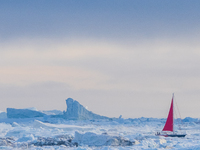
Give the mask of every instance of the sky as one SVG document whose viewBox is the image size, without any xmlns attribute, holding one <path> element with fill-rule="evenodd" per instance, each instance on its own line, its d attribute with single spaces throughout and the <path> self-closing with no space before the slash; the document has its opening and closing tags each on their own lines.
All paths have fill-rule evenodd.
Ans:
<svg viewBox="0 0 200 150">
<path fill-rule="evenodd" d="M 200 45 L 199 41 L 200 37 L 200 1 L 196 0 L 189 1 L 185 0 L 133 0 L 84 0 L 56 0 L 37 0 L 33 1 L 29 0 L 20 0 L 16 1 L 6 0 L 1 0 L 0 5 L 0 93 L 0 111 L 6 111 L 6 108 L 22 108 L 35 107 L 39 110 L 66 110 L 66 105 L 65 100 L 70 97 L 76 100 L 93 112 L 104 116 L 129 118 L 146 117 L 163 118 L 167 117 L 173 92 L 175 95 L 175 99 L 182 117 L 200 117 Z"/>
</svg>

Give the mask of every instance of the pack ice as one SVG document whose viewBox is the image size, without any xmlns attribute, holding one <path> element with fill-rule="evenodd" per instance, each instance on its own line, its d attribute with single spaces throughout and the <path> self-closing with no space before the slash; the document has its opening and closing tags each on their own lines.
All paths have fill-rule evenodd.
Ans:
<svg viewBox="0 0 200 150">
<path fill-rule="evenodd" d="M 67 109 L 63 112 L 58 110 L 46 111 L 39 111 L 35 108 L 19 109 L 9 108 L 7 114 L 8 118 L 0 117 L 0 149 L 20 149 L 43 150 L 53 149 L 62 150 L 66 149 L 75 150 L 80 150 L 105 149 L 103 150 L 112 149 L 118 149 L 122 150 L 129 149 L 140 150 L 151 149 L 173 149 L 177 150 L 192 149 L 200 150 L 200 122 L 198 118 L 193 118 L 187 117 L 182 121 L 183 126 L 182 130 L 188 134 L 185 138 L 177 138 L 161 137 L 155 136 L 155 133 L 161 131 L 165 123 L 166 119 L 152 118 L 136 118 L 132 119 L 116 118 L 110 118 L 96 114 L 88 110 L 77 101 L 70 98 L 66 99 Z M 176 124 L 175 126 L 176 130 L 178 127 Z M 180 121 L 178 118 L 175 122 Z"/>
</svg>

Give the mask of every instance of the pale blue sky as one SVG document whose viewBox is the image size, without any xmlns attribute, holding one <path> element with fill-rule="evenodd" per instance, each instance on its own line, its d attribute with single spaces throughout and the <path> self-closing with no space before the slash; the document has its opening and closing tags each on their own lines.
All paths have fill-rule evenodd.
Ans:
<svg viewBox="0 0 200 150">
<path fill-rule="evenodd" d="M 199 41 L 200 35 L 200 2 L 196 0 L 192 1 L 180 0 L 168 0 L 164 1 L 156 0 L 108 0 L 110 1 L 100 0 L 96 1 L 92 0 L 70 0 L 66 1 L 40 0 L 33 1 L 29 0 L 22 0 L 14 1 L 4 0 L 0 2 L 0 77 L 0 95 L 1 103 L 0 110 L 5 111 L 7 107 L 21 108 L 30 107 L 35 107 L 41 110 L 59 109 L 66 110 L 65 100 L 69 97 L 76 99 L 90 110 L 96 113 L 112 117 L 117 117 L 121 115 L 124 117 L 166 117 L 173 91 L 183 117 L 189 116 L 194 117 L 199 117 L 200 112 L 199 107 L 200 103 L 199 99 L 200 81 L 200 45 Z"/>
</svg>

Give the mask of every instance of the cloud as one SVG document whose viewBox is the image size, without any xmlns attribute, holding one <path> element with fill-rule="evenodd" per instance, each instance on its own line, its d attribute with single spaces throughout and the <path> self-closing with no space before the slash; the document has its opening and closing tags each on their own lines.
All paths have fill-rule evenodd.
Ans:
<svg viewBox="0 0 200 150">
<path fill-rule="evenodd" d="M 155 107 L 159 107 L 159 102 L 167 105 L 168 99 L 174 91 L 182 101 L 186 101 L 189 96 L 195 98 L 191 101 L 197 102 L 198 92 L 200 82 L 199 77 L 200 73 L 199 68 L 200 58 L 199 48 L 200 46 L 198 42 L 184 38 L 178 40 L 165 38 L 161 39 L 154 39 L 123 42 L 108 41 L 97 39 L 65 39 L 59 40 L 48 38 L 50 39 L 19 39 L 11 41 L 2 42 L 0 48 L 0 72 L 1 76 L 0 81 L 1 88 L 3 92 L 2 98 L 7 99 L 10 104 L 17 96 L 16 101 L 23 101 L 25 107 L 31 107 L 27 104 L 33 104 L 37 102 L 46 103 L 50 99 L 52 105 L 42 107 L 37 104 L 38 109 L 48 109 L 52 108 L 57 94 L 60 101 L 66 98 L 71 97 L 75 98 L 95 112 L 105 115 L 116 116 L 120 115 L 119 110 L 121 114 L 131 118 L 130 114 L 127 110 L 135 112 L 137 110 L 141 115 L 145 116 L 143 109 L 153 111 L 154 108 L 148 108 L 149 103 L 155 103 Z M 98 107 L 102 101 L 107 104 L 104 111 Z M 110 111 L 110 106 L 116 100 L 115 108 Z M 152 115 L 156 115 L 160 109 L 156 109 Z M 159 101 L 159 99 L 165 99 L 165 103 Z M 181 104 L 183 108 L 187 107 L 183 104 Z M 11 91 L 12 97 L 8 96 Z M 57 108 L 61 108 L 57 103 Z M 47 83 L 56 83 L 54 84 L 45 84 Z M 186 110 L 185 115 L 189 112 Z M 124 107 L 121 108 L 123 102 Z M 49 96 L 48 92 L 52 93 Z M 22 93 L 18 95 L 15 93 Z M 53 87 L 56 87 L 56 91 Z"/>
<path fill-rule="evenodd" d="M 199 66 L 200 62 L 199 25 L 199 1 L 188 2 L 183 0 L 181 3 L 172 1 L 131 1 L 89 1 L 85 2 L 65 1 L 60 2 L 50 1 L 39 1 L 33 2 L 27 1 L 12 3 L 8 1 L 2 1 L 0 8 L 0 17 L 1 21 L 0 28 L 0 83 L 2 104 L 6 104 L 0 108 L 11 106 L 23 107 L 32 107 L 33 105 L 39 109 L 50 109 L 54 106 L 63 109 L 56 100 L 61 104 L 64 98 L 72 97 L 80 101 L 83 105 L 87 106 L 95 112 L 105 115 L 117 117 L 122 114 L 128 117 L 148 116 L 153 116 L 160 115 L 160 111 L 165 108 L 173 92 L 180 98 L 182 107 L 185 111 L 185 115 L 195 116 L 198 111 L 198 104 L 200 75 Z M 188 99 L 190 99 L 190 105 L 185 105 L 188 104 Z M 191 108 L 195 108 L 192 113 Z"/>
<path fill-rule="evenodd" d="M 90 58 L 101 58 L 111 54 L 114 46 L 106 46 L 100 43 L 96 44 L 98 43 L 79 41 L 81 42 L 67 42 L 67 44 L 58 42 L 46 41 L 40 42 L 42 41 L 20 40 L 16 41 L 2 44 L 1 51 L 1 59 L 0 63 L 1 73 L 2 77 L 0 81 L 4 84 L 14 84 L 25 85 L 30 84 L 36 82 L 42 82 L 49 81 L 62 82 L 66 83 L 77 89 L 82 88 L 90 88 L 101 87 L 101 85 L 95 85 L 101 83 L 108 79 L 107 75 L 102 73 L 97 70 L 91 70 L 81 66 L 80 64 L 82 60 Z"/>
<path fill-rule="evenodd" d="M 170 88 L 169 81 L 173 82 L 178 89 L 179 82 L 185 82 L 190 81 L 194 83 L 200 72 L 197 69 L 200 55 L 198 49 L 200 46 L 197 42 L 191 45 L 191 43 L 184 40 L 176 41 L 165 39 L 156 39 L 145 41 L 139 41 L 132 44 L 128 43 L 117 43 L 113 41 L 106 41 L 86 39 L 72 40 L 67 39 L 59 41 L 48 39 L 41 40 L 37 39 L 23 39 L 1 44 L 1 56 L 0 65 L 2 74 L 1 83 L 18 84 L 28 84 L 36 82 L 48 81 L 63 82 L 68 84 L 77 89 L 91 88 L 109 89 L 111 88 L 125 90 L 143 90 L 147 88 L 146 90 L 154 90 L 151 88 L 153 84 L 156 90 L 160 89 L 161 83 L 169 88 Z M 155 84 L 156 79 L 160 84 Z"/>
</svg>

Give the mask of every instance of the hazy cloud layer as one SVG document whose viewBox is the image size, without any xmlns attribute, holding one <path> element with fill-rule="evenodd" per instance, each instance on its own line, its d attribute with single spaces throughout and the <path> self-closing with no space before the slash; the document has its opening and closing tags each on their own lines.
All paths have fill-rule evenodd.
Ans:
<svg viewBox="0 0 200 150">
<path fill-rule="evenodd" d="M 17 100 L 14 106 L 19 107 L 33 105 L 43 109 L 49 109 L 56 105 L 58 109 L 64 109 L 62 104 L 60 106 L 56 103 L 64 103 L 64 99 L 73 96 L 84 103 L 90 100 L 87 104 L 95 108 L 99 106 L 97 101 L 105 101 L 105 104 L 110 106 L 102 106 L 102 108 L 94 109 L 94 111 L 99 109 L 100 114 L 115 116 L 121 108 L 121 113 L 130 118 L 130 112 L 134 113 L 136 109 L 139 114 L 132 116 L 137 116 L 146 115 L 140 110 L 149 109 L 155 115 L 161 108 L 152 109 L 155 107 L 149 108 L 149 103 L 153 103 L 156 106 L 160 106 L 164 99 L 167 106 L 162 107 L 167 108 L 172 92 L 177 93 L 177 97 L 182 101 L 188 100 L 181 95 L 193 95 L 199 88 L 199 76 L 200 72 L 198 68 L 200 54 L 198 50 L 199 44 L 185 41 L 185 39 L 178 41 L 168 39 L 164 39 L 143 41 L 133 44 L 128 43 L 122 44 L 97 40 L 84 39 L 74 40 L 52 41 L 51 39 L 41 40 L 25 39 L 27 40 L 19 40 L 1 44 L 1 54 L 0 69 L 1 77 L 0 82 L 2 86 L 2 98 L 11 102 L 1 105 L 1 108 L 8 107 L 13 103 L 11 100 Z M 115 106 L 118 110 L 113 109 L 113 111 L 107 113 L 103 112 L 105 107 L 112 107 Z M 124 111 L 130 106 L 130 102 L 132 105 L 129 112 Z M 40 103 L 51 102 L 46 106 Z M 197 105 L 194 99 L 190 99 L 195 103 L 190 105 Z M 46 84 L 52 82 L 57 86 Z M 18 101 L 23 101 L 23 105 L 18 103 Z M 184 108 L 188 105 L 180 104 Z M 58 90 L 52 91 L 56 86 Z M 60 86 L 61 83 L 66 86 Z M 34 86 L 37 82 L 38 86 Z M 84 90 L 87 94 L 83 94 Z M 9 92 L 14 93 L 10 95 Z M 49 92 L 43 92 L 44 90 Z"/>
<path fill-rule="evenodd" d="M 1 103 L 0 110 L 4 110 L 8 107 L 24 108 L 25 107 L 36 107 L 39 109 L 66 109 L 64 100 L 69 97 L 76 99 L 93 111 L 100 114 L 115 117 L 122 115 L 125 117 L 165 117 L 167 113 L 172 93 L 175 92 L 180 109 L 184 117 L 187 116 L 198 117 L 199 112 L 198 108 L 200 93 L 199 95 L 200 73 L 199 68 L 200 60 L 199 41 L 200 33 L 199 26 L 200 20 L 199 1 L 188 2 L 183 0 L 179 1 L 148 1 L 144 0 L 132 1 L 76 1 L 53 1 L 20 1 L 16 2 L 6 1 L 2 1 L 0 7 L 0 18 L 2 21 L 0 25 L 0 91 Z"/>
</svg>

